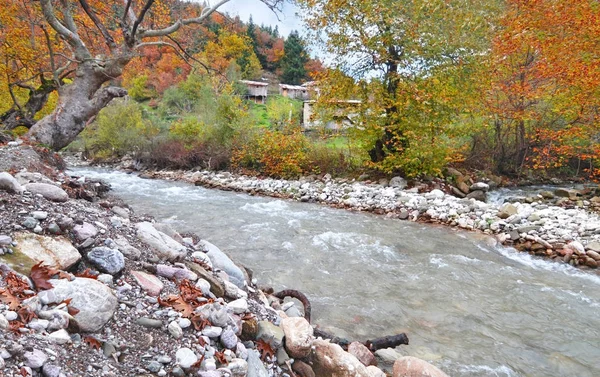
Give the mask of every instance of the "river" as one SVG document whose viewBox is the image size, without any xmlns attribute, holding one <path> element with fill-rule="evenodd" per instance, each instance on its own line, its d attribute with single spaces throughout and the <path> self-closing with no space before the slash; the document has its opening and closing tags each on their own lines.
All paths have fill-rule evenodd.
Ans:
<svg viewBox="0 0 600 377">
<path fill-rule="evenodd" d="M 598 275 L 540 259 L 499 246 L 490 246 L 490 241 L 477 234 L 330 208 L 318 205 L 206 189 L 181 182 L 142 179 L 133 174 L 92 168 L 75 168 L 74 173 L 103 179 L 111 184 L 114 194 L 120 197 L 138 213 L 147 213 L 183 232 L 191 231 L 210 241 L 253 270 L 259 282 L 272 285 L 276 290 L 287 288 L 299 289 L 309 297 L 313 306 L 313 323 L 339 336 L 360 340 L 404 332 L 409 335 L 410 345 L 401 347 L 403 353 L 426 359 L 453 376 L 543 377 L 554 376 L 600 377 L 600 279 Z"/>
</svg>

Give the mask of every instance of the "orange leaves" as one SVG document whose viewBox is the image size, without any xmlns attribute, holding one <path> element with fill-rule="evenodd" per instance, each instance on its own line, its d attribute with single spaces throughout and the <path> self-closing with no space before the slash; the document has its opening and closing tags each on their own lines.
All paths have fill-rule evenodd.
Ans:
<svg viewBox="0 0 600 377">
<path fill-rule="evenodd" d="M 257 349 L 261 354 L 261 358 L 264 362 L 268 357 L 270 358 L 274 357 L 274 351 L 269 343 L 265 342 L 265 341 L 261 339 L 257 341 L 256 340 L 256 345 Z"/>
<path fill-rule="evenodd" d="M 159 297 L 157 302 L 162 306 L 168 306 L 173 308 L 181 313 L 183 317 L 190 318 L 194 310 L 194 308 L 180 296 L 169 296 L 167 299 L 163 300 Z"/>
<path fill-rule="evenodd" d="M 10 310 L 14 311 L 18 309 L 20 305 L 20 300 L 11 293 L 9 289 L 0 288 L 0 302 L 4 302 L 3 303 L 8 305 Z"/>
<path fill-rule="evenodd" d="M 101 349 L 102 345 L 102 342 L 96 338 L 92 336 L 85 336 L 83 339 L 84 343 L 96 350 L 97 350 Z"/>
<path fill-rule="evenodd" d="M 35 265 L 31 268 L 30 277 L 37 288 L 45 290 L 48 289 L 52 289 L 53 287 L 48 281 L 55 275 L 59 274 L 60 271 L 45 265 L 41 261 Z"/>
<path fill-rule="evenodd" d="M 203 297 L 202 291 L 194 286 L 189 280 L 185 279 L 180 283 L 180 295 L 172 295 L 163 300 L 159 296 L 158 301 L 161 306 L 168 306 L 182 313 L 182 317 L 191 318 L 195 326 L 201 326 L 202 320 L 195 318 L 197 316 L 192 316 L 194 309 L 209 302 L 208 300 L 201 302 L 198 299 Z"/>
</svg>

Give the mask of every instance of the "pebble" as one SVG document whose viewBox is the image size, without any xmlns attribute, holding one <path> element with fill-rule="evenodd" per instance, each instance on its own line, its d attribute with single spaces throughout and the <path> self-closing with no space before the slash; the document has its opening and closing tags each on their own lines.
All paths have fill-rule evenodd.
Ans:
<svg viewBox="0 0 600 377">
<path fill-rule="evenodd" d="M 191 326 L 191 322 L 189 319 L 185 318 L 180 318 L 178 321 L 179 326 L 183 329 L 187 328 Z"/>
<path fill-rule="evenodd" d="M 31 212 L 30 216 L 37 220 L 43 221 L 44 220 L 48 217 L 48 213 L 44 211 L 33 211 L 35 212 Z"/>
<path fill-rule="evenodd" d="M 220 337 L 220 341 L 222 345 L 226 348 L 230 349 L 234 349 L 238 343 L 238 339 L 234 332 L 231 328 L 227 328 L 227 329 L 223 331 Z"/>
<path fill-rule="evenodd" d="M 49 337 L 50 342 L 57 344 L 64 344 L 69 343 L 72 341 L 70 336 L 68 332 L 64 329 L 60 329 L 50 334 Z"/>
<path fill-rule="evenodd" d="M 45 365 L 44 363 L 42 370 L 44 377 L 59 377 L 61 373 L 61 367 L 51 363 L 46 363 Z"/>
<path fill-rule="evenodd" d="M 39 350 L 35 349 L 30 352 L 26 352 L 23 356 L 25 360 L 25 365 L 33 369 L 41 368 L 48 359 L 48 356 L 43 352 Z"/>
<path fill-rule="evenodd" d="M 157 361 L 155 361 L 153 360 L 148 363 L 146 367 L 150 372 L 155 373 L 159 372 L 162 368 L 162 364 Z"/>
<path fill-rule="evenodd" d="M 153 319 L 145 317 L 141 317 L 143 318 L 138 318 L 136 321 L 137 324 L 148 328 L 160 328 L 163 326 L 163 322 L 161 320 Z"/>
<path fill-rule="evenodd" d="M 183 331 L 178 322 L 174 321 L 173 321 L 169 323 L 168 328 L 169 333 L 175 338 L 178 339 L 182 337 L 183 335 Z"/>
<path fill-rule="evenodd" d="M 13 321 L 17 319 L 18 318 L 18 314 L 14 311 L 5 311 L 4 313 L 4 317 L 9 321 Z"/>
<path fill-rule="evenodd" d="M 216 338 L 220 336 L 223 331 L 224 330 L 220 327 L 214 326 L 206 326 L 202 331 L 202 335 L 206 336 L 210 338 Z"/>
</svg>

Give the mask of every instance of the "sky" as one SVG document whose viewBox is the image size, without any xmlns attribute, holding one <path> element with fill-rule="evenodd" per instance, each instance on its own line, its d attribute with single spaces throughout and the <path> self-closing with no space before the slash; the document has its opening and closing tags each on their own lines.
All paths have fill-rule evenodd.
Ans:
<svg viewBox="0 0 600 377">
<path fill-rule="evenodd" d="M 283 13 L 277 15 L 270 10 L 265 4 L 258 0 L 232 0 L 219 8 L 219 11 L 228 13 L 233 16 L 239 16 L 242 20 L 247 22 L 251 14 L 255 24 L 259 25 L 263 24 L 275 27 L 277 25 L 281 35 L 286 36 L 293 30 L 298 30 L 302 36 L 303 25 L 300 19 L 296 14 L 299 10 L 292 4 L 285 2 L 283 6 Z M 213 0 L 209 3 L 214 4 L 217 0 Z"/>
</svg>

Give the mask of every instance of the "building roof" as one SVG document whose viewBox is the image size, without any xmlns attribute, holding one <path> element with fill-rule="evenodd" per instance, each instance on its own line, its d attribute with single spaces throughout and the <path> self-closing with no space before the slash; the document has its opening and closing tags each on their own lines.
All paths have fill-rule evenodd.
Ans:
<svg viewBox="0 0 600 377">
<path fill-rule="evenodd" d="M 296 90 L 305 91 L 308 89 L 305 87 L 296 85 L 280 84 L 279 83 L 280 88 L 285 89 L 292 90 Z"/>
<path fill-rule="evenodd" d="M 240 80 L 240 82 L 248 85 L 259 86 L 267 86 L 270 84 L 263 82 L 254 81 L 246 80 Z"/>
</svg>

